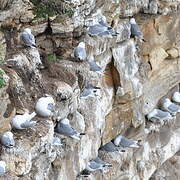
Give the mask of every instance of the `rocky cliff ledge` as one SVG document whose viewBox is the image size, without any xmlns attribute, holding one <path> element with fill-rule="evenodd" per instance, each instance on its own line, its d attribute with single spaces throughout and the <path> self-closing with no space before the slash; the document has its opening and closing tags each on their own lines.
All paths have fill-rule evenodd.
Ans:
<svg viewBox="0 0 180 180">
<path fill-rule="evenodd" d="M 11 129 L 10 123 L 15 114 L 26 109 L 32 112 L 37 99 L 47 94 L 51 94 L 56 101 L 57 113 L 52 119 L 36 117 L 37 125 L 26 130 L 13 130 L 16 145 L 12 148 L 1 147 L 0 159 L 6 162 L 7 173 L 0 176 L 0 179 L 17 180 L 75 180 L 81 171 L 85 168 L 88 161 L 97 157 L 99 148 L 120 134 L 132 139 L 142 139 L 141 147 L 136 149 L 126 148 L 126 152 L 120 154 L 99 152 L 99 156 L 104 160 L 112 164 L 112 167 L 103 172 L 99 171 L 93 172 L 88 178 L 82 177 L 82 179 L 101 180 L 144 180 L 148 179 L 157 180 L 163 179 L 170 180 L 180 180 L 180 165 L 179 161 L 180 139 L 180 114 L 178 113 L 171 122 L 159 125 L 154 124 L 148 121 L 146 115 L 154 109 L 160 107 L 162 101 L 167 97 L 171 98 L 173 92 L 179 91 L 180 71 L 180 0 L 174 0 L 63 0 L 51 0 L 47 6 L 47 1 L 25 0 L 0 0 L 0 60 L 1 64 L 0 77 L 0 134 Z M 80 41 L 85 41 L 88 59 L 95 59 L 103 70 L 103 76 L 89 70 L 89 66 L 85 63 L 71 62 L 74 48 Z M 108 22 L 118 33 L 117 37 L 110 38 L 86 35 L 86 27 L 97 22 L 100 16 L 105 16 Z M 87 133 L 79 141 L 54 133 L 54 125 L 57 120 L 69 117 L 72 126 L 79 131 Z M 19 35 L 25 27 L 30 27 L 36 38 L 37 48 L 26 48 L 21 45 Z M 146 42 L 137 42 L 131 37 L 129 18 L 134 16 L 143 33 Z M 85 99 L 79 97 L 86 80 L 101 88 L 100 93 L 94 98 L 90 97 Z M 62 145 L 53 144 L 53 137 L 61 137 Z"/>
</svg>

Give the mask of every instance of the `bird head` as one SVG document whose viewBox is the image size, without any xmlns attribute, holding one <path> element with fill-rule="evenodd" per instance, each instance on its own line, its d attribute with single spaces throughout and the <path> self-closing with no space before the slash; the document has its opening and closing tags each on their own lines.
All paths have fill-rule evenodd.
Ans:
<svg viewBox="0 0 180 180">
<path fill-rule="evenodd" d="M 85 48 L 85 43 L 84 42 L 80 42 L 78 46 L 82 48 Z"/>
<path fill-rule="evenodd" d="M 61 123 L 69 125 L 69 120 L 67 118 L 63 118 L 65 119 L 61 120 Z"/>
<path fill-rule="evenodd" d="M 106 23 L 107 23 L 106 17 L 104 16 L 102 16 L 99 20 L 99 22 Z"/>
<path fill-rule="evenodd" d="M 25 28 L 24 31 L 25 32 L 29 34 L 31 34 L 31 29 L 29 28 Z"/>
<path fill-rule="evenodd" d="M 150 119 L 157 113 L 157 109 L 154 109 L 154 110 L 150 112 L 147 116 L 148 119 Z"/>
<path fill-rule="evenodd" d="M 114 144 L 117 146 L 119 146 L 120 141 L 121 143 L 122 136 L 118 135 L 120 136 L 117 136 L 114 140 Z"/>
<path fill-rule="evenodd" d="M 6 163 L 4 161 L 0 161 L 0 166 L 5 167 L 6 167 Z"/>
<path fill-rule="evenodd" d="M 136 22 L 134 18 L 131 18 L 130 20 L 130 24 L 136 24 Z"/>
<path fill-rule="evenodd" d="M 171 102 L 169 98 L 166 98 L 164 101 L 164 103 L 169 104 L 171 104 Z"/>
<path fill-rule="evenodd" d="M 5 136 L 12 138 L 13 138 L 13 133 L 9 131 L 8 131 L 4 133 L 4 137 Z"/>
</svg>

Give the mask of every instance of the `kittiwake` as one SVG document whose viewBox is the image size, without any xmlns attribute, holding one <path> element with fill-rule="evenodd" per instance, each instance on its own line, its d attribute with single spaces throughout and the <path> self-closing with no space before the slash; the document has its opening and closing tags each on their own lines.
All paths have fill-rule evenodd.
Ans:
<svg viewBox="0 0 180 180">
<path fill-rule="evenodd" d="M 87 57 L 86 53 L 86 49 L 85 44 L 84 42 L 80 42 L 76 48 L 75 46 L 74 52 L 74 56 L 76 60 L 77 61 L 81 61 L 79 62 L 84 61 L 85 61 Z"/>
<path fill-rule="evenodd" d="M 138 38 L 140 41 L 145 41 L 143 35 L 143 33 L 141 32 L 139 27 L 134 18 L 132 18 L 130 19 L 131 31 L 131 36 Z"/>
<path fill-rule="evenodd" d="M 180 103 L 180 92 L 174 92 L 172 96 L 172 100 L 177 103 Z"/>
<path fill-rule="evenodd" d="M 63 135 L 68 136 L 77 140 L 80 140 L 80 136 L 83 135 L 85 135 L 85 133 L 79 133 L 73 128 L 71 126 L 68 119 L 66 118 L 58 122 L 54 130 L 56 132 Z"/>
<path fill-rule="evenodd" d="M 55 103 L 54 99 L 50 96 L 46 96 L 48 97 L 42 97 L 39 99 L 38 100 L 35 106 L 35 110 L 38 115 L 44 117 L 48 117 L 52 115 L 55 110 Z"/>
<path fill-rule="evenodd" d="M 98 170 L 104 170 L 102 169 L 106 166 L 102 165 L 104 164 L 98 163 L 94 160 L 92 160 L 88 162 L 86 166 L 85 170 L 92 172 Z"/>
<path fill-rule="evenodd" d="M 107 143 L 99 148 L 99 150 L 110 152 L 119 152 L 117 153 L 125 152 L 125 150 L 122 150 L 116 146 L 115 145 L 114 143 L 110 141 L 110 142 Z"/>
<path fill-rule="evenodd" d="M 97 72 L 103 71 L 102 70 L 102 68 L 96 64 L 98 63 L 95 62 L 95 60 L 90 60 L 92 61 L 88 61 L 88 62 L 90 66 L 90 71 Z"/>
<path fill-rule="evenodd" d="M 172 119 L 173 119 L 173 118 L 169 112 L 163 111 L 159 109 L 154 109 L 154 110 L 150 112 L 147 116 L 148 120 L 152 121 L 153 122 L 160 121 L 158 122 L 163 123 L 163 121 L 168 121 Z"/>
<path fill-rule="evenodd" d="M 162 109 L 167 111 L 173 115 L 174 117 L 178 111 L 179 113 L 180 111 L 180 106 L 175 104 L 171 102 L 169 98 L 166 98 L 163 103 L 162 105 Z"/>
<path fill-rule="evenodd" d="M 91 35 L 92 36 L 98 35 L 99 36 L 108 37 L 112 38 L 113 36 L 117 36 L 118 33 L 114 31 L 112 27 L 107 24 L 105 16 L 101 17 L 101 18 L 98 23 L 88 27 L 87 30 L 87 34 Z"/>
<path fill-rule="evenodd" d="M 126 137 L 120 135 L 118 136 L 114 139 L 114 143 L 116 146 L 125 147 L 129 147 L 136 148 L 140 147 L 139 142 L 141 142 L 141 140 L 136 140 L 138 141 L 134 140 L 131 140 L 126 138 Z"/>
<path fill-rule="evenodd" d="M 6 132 L 2 135 L 0 141 L 1 139 L 1 144 L 5 146 L 5 147 L 9 147 L 10 148 L 15 146 L 15 142 L 13 137 L 13 133 L 9 131 Z"/>
<path fill-rule="evenodd" d="M 97 156 L 94 160 L 96 163 L 102 164 L 103 168 L 104 167 L 108 166 L 106 167 L 112 167 L 112 164 L 106 162 L 101 159 Z"/>
<path fill-rule="evenodd" d="M 81 93 L 80 97 L 83 98 L 91 97 L 95 97 L 97 91 L 101 89 L 100 88 L 92 85 L 91 83 L 87 82 L 86 81 L 85 87 Z"/>
<path fill-rule="evenodd" d="M 31 33 L 31 29 L 27 28 L 25 29 L 23 29 L 25 30 L 21 33 L 20 38 L 24 45 L 31 47 L 37 47 L 35 41 L 34 35 Z"/>
<path fill-rule="evenodd" d="M 0 161 L 0 175 L 7 173 L 6 172 L 6 163 L 4 161 Z"/>
<path fill-rule="evenodd" d="M 34 126 L 35 124 L 36 126 L 36 121 L 31 121 L 36 115 L 36 113 L 34 112 L 30 114 L 26 112 L 27 113 L 25 113 L 22 115 L 15 115 L 14 119 L 13 117 L 11 124 L 12 122 L 12 127 L 16 129 L 23 129 Z"/>
</svg>

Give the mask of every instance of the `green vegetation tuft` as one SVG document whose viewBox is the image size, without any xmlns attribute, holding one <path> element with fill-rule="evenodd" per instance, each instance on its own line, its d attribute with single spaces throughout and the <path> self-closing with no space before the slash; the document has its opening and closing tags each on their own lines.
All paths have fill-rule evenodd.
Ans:
<svg viewBox="0 0 180 180">
<path fill-rule="evenodd" d="M 56 55 L 48 55 L 48 61 L 53 62 L 57 62 L 58 60 Z"/>
<path fill-rule="evenodd" d="M 0 71 L 0 88 L 4 87 L 6 84 L 6 82 L 3 77 L 4 73 L 1 69 Z"/>
<path fill-rule="evenodd" d="M 29 0 L 33 3 L 34 7 L 33 9 L 35 14 L 36 18 L 44 18 L 51 17 L 57 15 L 65 15 L 69 17 L 72 17 L 74 13 L 74 9 L 68 4 L 66 3 L 62 0 L 56 1 L 58 0 Z"/>
</svg>

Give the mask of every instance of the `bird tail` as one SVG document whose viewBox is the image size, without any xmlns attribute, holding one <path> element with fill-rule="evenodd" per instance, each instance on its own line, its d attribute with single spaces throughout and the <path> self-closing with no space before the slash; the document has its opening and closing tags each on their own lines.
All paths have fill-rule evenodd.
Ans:
<svg viewBox="0 0 180 180">
<path fill-rule="evenodd" d="M 141 146 L 137 143 L 132 144 L 130 147 L 135 148 L 139 148 Z"/>
<path fill-rule="evenodd" d="M 34 112 L 30 114 L 29 117 L 29 121 L 35 117 L 37 115 L 36 112 Z"/>
<path fill-rule="evenodd" d="M 69 137 L 73 137 L 71 138 L 75 139 L 79 141 L 80 139 L 80 137 L 76 134 Z"/>
</svg>

